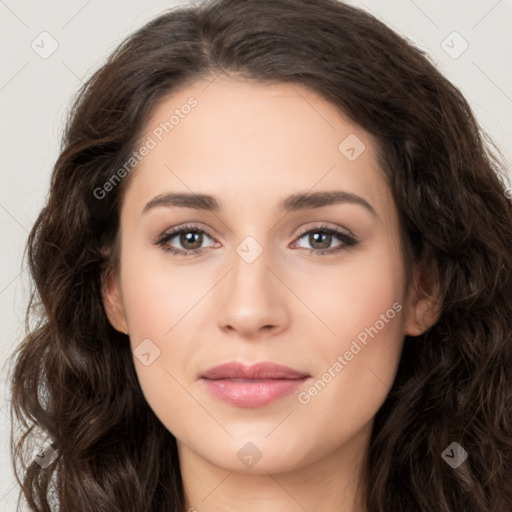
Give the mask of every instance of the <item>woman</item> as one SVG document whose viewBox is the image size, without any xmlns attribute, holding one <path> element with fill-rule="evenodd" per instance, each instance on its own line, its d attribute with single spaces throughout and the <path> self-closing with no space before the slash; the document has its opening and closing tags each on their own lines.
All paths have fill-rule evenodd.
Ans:
<svg viewBox="0 0 512 512">
<path fill-rule="evenodd" d="M 486 144 L 466 100 L 421 53 L 368 13 L 333 0 L 221 0 L 165 13 L 127 39 L 82 89 L 72 109 L 47 202 L 29 236 L 28 253 L 40 318 L 18 349 L 13 376 L 13 411 L 52 439 L 51 446 L 27 463 L 20 480 L 31 510 L 102 511 L 296 511 L 509 511 L 512 506 L 512 405 L 512 205 L 505 192 L 505 168 Z M 27 437 L 12 447 L 20 462 Z"/>
</svg>

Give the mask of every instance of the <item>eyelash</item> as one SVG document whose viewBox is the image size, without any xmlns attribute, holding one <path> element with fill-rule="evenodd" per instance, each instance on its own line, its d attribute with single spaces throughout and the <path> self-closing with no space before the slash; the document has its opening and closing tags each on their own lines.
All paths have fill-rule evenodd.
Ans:
<svg viewBox="0 0 512 512">
<path fill-rule="evenodd" d="M 205 234 L 213 240 L 214 239 L 207 229 L 192 225 L 188 225 L 181 226 L 161 235 L 154 243 L 166 252 L 181 256 L 198 255 L 202 254 L 206 248 L 201 248 L 193 250 L 182 250 L 173 248 L 166 244 L 176 236 L 184 232 L 195 232 Z M 323 225 L 307 229 L 303 231 L 297 236 L 296 241 L 300 240 L 303 236 L 312 232 L 320 232 L 330 234 L 334 236 L 344 243 L 335 248 L 321 250 L 317 249 L 301 248 L 312 254 L 318 254 L 320 255 L 336 253 L 342 251 L 348 251 L 358 243 L 355 237 L 327 226 Z"/>
</svg>

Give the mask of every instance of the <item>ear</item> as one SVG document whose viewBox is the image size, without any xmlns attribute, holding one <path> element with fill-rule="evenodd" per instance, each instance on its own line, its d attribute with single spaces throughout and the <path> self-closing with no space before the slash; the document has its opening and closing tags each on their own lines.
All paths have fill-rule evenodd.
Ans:
<svg viewBox="0 0 512 512">
<path fill-rule="evenodd" d="M 110 323 L 116 330 L 125 334 L 128 334 L 128 328 L 119 282 L 119 278 L 111 271 L 107 269 L 102 276 L 102 285 L 101 287 L 102 299 L 105 311 Z"/>
<path fill-rule="evenodd" d="M 407 298 L 406 309 L 405 334 L 412 336 L 419 336 L 438 321 L 440 317 L 443 299 L 440 295 L 440 288 L 437 276 L 432 268 L 424 264 L 418 264 L 414 269 L 412 283 L 410 283 Z"/>
</svg>

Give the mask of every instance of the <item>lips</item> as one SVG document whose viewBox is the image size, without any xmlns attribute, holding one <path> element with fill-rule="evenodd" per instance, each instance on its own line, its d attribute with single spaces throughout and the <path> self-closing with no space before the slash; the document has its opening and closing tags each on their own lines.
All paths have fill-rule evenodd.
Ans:
<svg viewBox="0 0 512 512">
<path fill-rule="evenodd" d="M 237 362 L 230 362 L 209 369 L 201 375 L 201 379 L 209 391 L 216 397 L 233 405 L 241 407 L 259 407 L 275 401 L 289 394 L 301 386 L 311 376 L 304 373 L 285 366 L 267 362 L 246 366 Z"/>
<path fill-rule="evenodd" d="M 200 376 L 208 380 L 230 379 L 243 379 L 252 380 L 275 379 L 300 379 L 309 376 L 309 375 L 285 366 L 267 362 L 255 364 L 249 367 L 237 362 L 230 362 L 211 368 Z"/>
</svg>

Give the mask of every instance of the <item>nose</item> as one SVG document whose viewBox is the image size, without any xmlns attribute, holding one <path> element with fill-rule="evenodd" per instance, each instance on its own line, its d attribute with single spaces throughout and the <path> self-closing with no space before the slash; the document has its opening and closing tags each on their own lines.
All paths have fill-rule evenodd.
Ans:
<svg viewBox="0 0 512 512">
<path fill-rule="evenodd" d="M 277 277 L 279 270 L 270 260 L 268 251 L 264 250 L 252 263 L 235 252 L 232 261 L 232 268 L 219 288 L 217 298 L 219 305 L 217 319 L 219 328 L 226 332 L 237 333 L 241 336 L 252 338 L 270 333 L 274 335 L 286 329 L 289 319 L 289 312 L 286 306 L 286 288 L 281 279 Z"/>
</svg>

